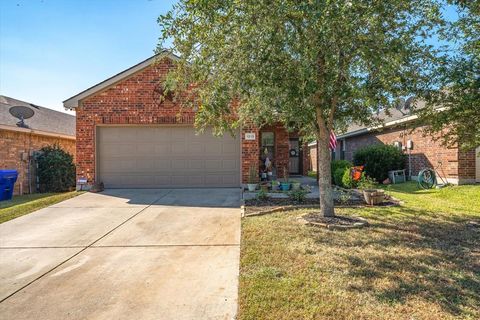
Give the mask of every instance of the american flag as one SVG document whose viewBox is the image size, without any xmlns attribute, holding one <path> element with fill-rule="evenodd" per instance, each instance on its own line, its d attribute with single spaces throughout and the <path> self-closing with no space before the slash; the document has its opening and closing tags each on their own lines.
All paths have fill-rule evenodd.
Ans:
<svg viewBox="0 0 480 320">
<path fill-rule="evenodd" d="M 335 134 L 333 130 L 331 130 L 330 135 L 329 141 L 329 145 L 331 150 L 335 150 L 337 145 L 337 140 Z"/>
</svg>

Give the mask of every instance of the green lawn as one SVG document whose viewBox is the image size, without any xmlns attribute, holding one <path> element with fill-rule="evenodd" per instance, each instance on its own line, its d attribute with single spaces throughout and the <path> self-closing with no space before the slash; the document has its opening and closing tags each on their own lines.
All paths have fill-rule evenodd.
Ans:
<svg viewBox="0 0 480 320">
<path fill-rule="evenodd" d="M 21 216 L 30 213 L 34 211 L 57 203 L 76 196 L 83 192 L 79 192 L 73 191 L 74 192 L 58 193 L 41 193 L 26 195 L 14 196 L 12 200 L 8 201 L 4 201 L 0 202 L 0 223 L 2 223 Z"/>
<path fill-rule="evenodd" d="M 470 226 L 467 221 L 480 221 L 480 186 L 463 186 L 434 190 L 418 191 L 414 182 L 386 187 L 387 191 L 405 203 L 400 207 L 336 209 L 339 215 L 357 215 L 367 218 L 371 224 L 369 228 L 344 231 L 332 231 L 305 226 L 297 223 L 297 217 L 310 210 L 301 210 L 243 219 L 242 226 L 241 267 L 239 299 L 239 319 L 460 319 L 480 319 L 480 229 Z"/>
</svg>

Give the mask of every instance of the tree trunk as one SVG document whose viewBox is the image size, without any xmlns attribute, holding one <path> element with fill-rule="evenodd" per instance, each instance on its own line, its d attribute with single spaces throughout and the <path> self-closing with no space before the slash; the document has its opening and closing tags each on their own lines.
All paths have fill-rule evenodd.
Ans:
<svg viewBox="0 0 480 320">
<path fill-rule="evenodd" d="M 320 212 L 322 216 L 327 217 L 331 217 L 335 216 L 334 210 L 333 197 L 333 192 L 331 182 L 331 160 L 329 144 L 329 133 L 324 130 L 320 129 L 317 134 L 317 138 L 318 144 L 317 151 L 318 173 L 317 171 L 318 178 L 319 192 Z"/>
</svg>

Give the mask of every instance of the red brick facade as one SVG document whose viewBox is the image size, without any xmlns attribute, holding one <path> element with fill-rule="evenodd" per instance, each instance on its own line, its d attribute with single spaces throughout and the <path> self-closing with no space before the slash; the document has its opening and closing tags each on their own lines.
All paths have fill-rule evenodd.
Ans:
<svg viewBox="0 0 480 320">
<path fill-rule="evenodd" d="M 76 109 L 77 151 L 77 178 L 84 177 L 91 183 L 95 181 L 95 126 L 112 124 L 133 125 L 193 124 L 195 115 L 194 111 L 190 109 L 181 109 L 180 104 L 168 100 L 160 102 L 154 92 L 172 66 L 170 60 L 166 59 L 159 63 L 149 66 L 98 93 L 84 99 Z M 259 163 L 259 129 L 252 127 L 243 127 L 241 131 L 241 160 L 242 182 L 246 183 L 248 179 L 249 166 Z M 288 164 L 288 133 L 282 129 L 276 129 L 278 142 L 277 149 L 278 154 L 285 158 Z M 245 133 L 255 133 L 256 140 L 245 140 Z M 278 161 L 283 164 L 284 158 Z"/>
<path fill-rule="evenodd" d="M 414 179 L 420 170 L 427 167 L 437 167 L 440 161 L 442 166 L 438 169 L 443 178 L 446 176 L 449 182 L 457 184 L 471 183 L 475 183 L 475 151 L 464 152 L 455 147 L 448 148 L 441 145 L 440 141 L 434 141 L 431 136 L 424 136 L 422 132 L 422 128 L 418 128 L 412 131 L 408 126 L 396 127 L 345 138 L 345 149 L 344 158 L 351 161 L 355 151 L 362 147 L 376 143 L 391 144 L 395 142 L 401 142 L 405 154 L 410 155 L 410 162 L 407 157 L 405 167 Z M 335 155 L 336 160 L 341 158 L 340 142 L 339 141 Z M 413 142 L 413 149 L 409 150 L 405 148 L 409 139 Z M 311 146 L 311 154 L 315 153 Z M 316 159 L 311 159 L 311 162 L 316 161 Z"/>
<path fill-rule="evenodd" d="M 37 151 L 45 146 L 57 144 L 63 149 L 75 157 L 75 138 L 62 138 L 15 130 L 6 130 L 0 129 L 0 168 L 7 169 L 16 169 L 19 173 L 13 194 L 27 194 L 30 190 L 35 193 L 34 172 L 33 164 L 31 163 L 30 169 L 31 176 L 29 180 L 28 169 L 32 151 Z"/>
</svg>

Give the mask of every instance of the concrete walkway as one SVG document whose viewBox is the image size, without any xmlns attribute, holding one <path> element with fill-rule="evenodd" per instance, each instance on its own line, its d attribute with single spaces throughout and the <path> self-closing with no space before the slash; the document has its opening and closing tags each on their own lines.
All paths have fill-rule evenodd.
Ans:
<svg viewBox="0 0 480 320">
<path fill-rule="evenodd" d="M 0 225 L 0 319 L 234 319 L 237 307 L 240 231 L 240 189 L 197 189 L 157 190 L 109 190 L 100 194 L 88 193 Z"/>
</svg>

